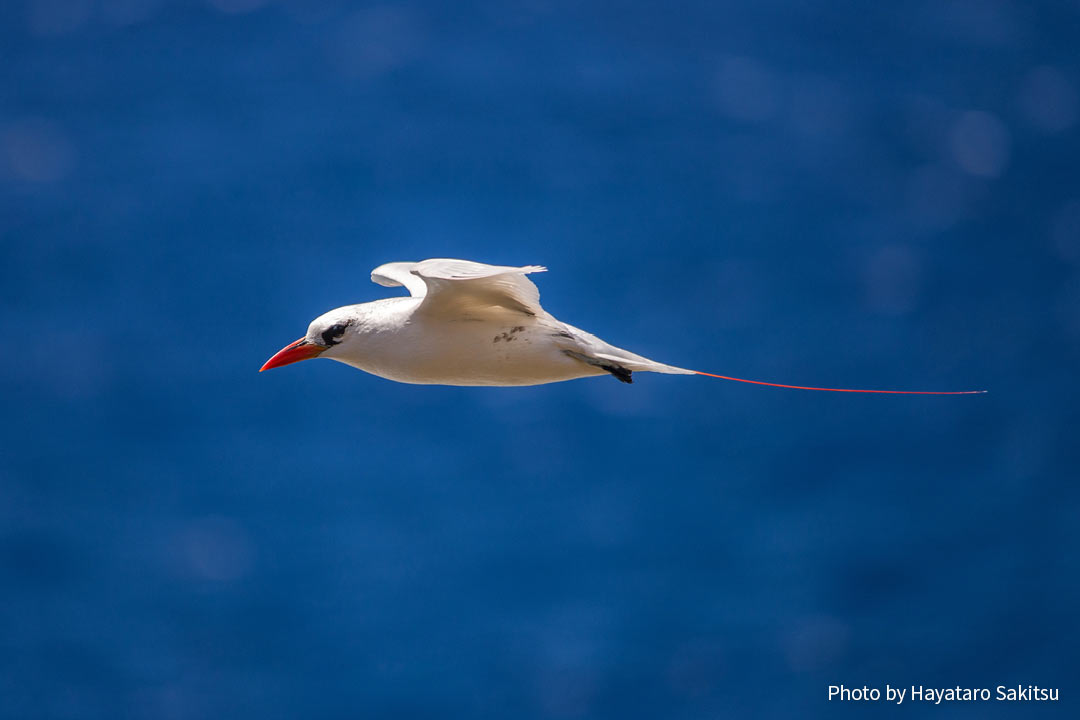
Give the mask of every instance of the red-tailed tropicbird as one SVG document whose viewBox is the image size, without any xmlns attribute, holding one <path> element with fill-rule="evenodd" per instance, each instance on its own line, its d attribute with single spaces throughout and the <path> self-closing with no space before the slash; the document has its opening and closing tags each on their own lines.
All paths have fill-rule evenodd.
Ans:
<svg viewBox="0 0 1080 720">
<path fill-rule="evenodd" d="M 796 389 L 847 392 L 903 394 L 973 394 L 985 391 L 936 392 L 807 387 L 743 379 L 695 371 L 656 362 L 609 344 L 587 332 L 557 320 L 540 306 L 538 289 L 525 275 L 547 270 L 540 266 L 496 266 L 456 259 L 431 259 L 419 262 L 392 262 L 376 268 L 370 276 L 374 282 L 387 287 L 405 286 L 411 297 L 396 297 L 333 309 L 312 321 L 305 336 L 279 351 L 262 366 L 261 371 L 316 357 L 330 358 L 387 379 L 405 383 L 471 386 L 526 386 L 608 374 L 631 384 L 633 371 L 703 375 L 741 382 Z"/>
</svg>

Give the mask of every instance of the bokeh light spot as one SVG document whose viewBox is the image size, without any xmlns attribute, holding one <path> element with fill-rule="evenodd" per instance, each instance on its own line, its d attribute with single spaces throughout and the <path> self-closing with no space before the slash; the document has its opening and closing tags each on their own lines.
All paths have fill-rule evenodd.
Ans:
<svg viewBox="0 0 1080 720">
<path fill-rule="evenodd" d="M 716 92 L 721 111 L 729 117 L 743 122 L 758 123 L 771 119 L 776 113 L 780 104 L 780 85 L 774 74 L 754 59 L 743 57 L 731 57 L 721 62 L 717 77 Z"/>
<path fill-rule="evenodd" d="M 0 128 L 0 146 L 7 169 L 18 180 L 41 183 L 61 180 L 71 171 L 74 153 L 72 146 L 65 133 L 53 122 L 42 119 L 26 119 Z"/>
<path fill-rule="evenodd" d="M 999 177 L 1008 166 L 1010 151 L 1010 134 L 1008 129 L 998 117 L 990 113 L 978 111 L 970 111 L 961 115 L 952 126 L 949 139 L 952 155 L 958 166 L 967 173 L 977 177 L 994 178 Z"/>
<path fill-rule="evenodd" d="M 1074 86 L 1062 72 L 1053 67 L 1041 66 L 1031 71 L 1027 76 L 1020 91 L 1019 104 L 1027 120 L 1038 129 L 1052 133 L 1061 132 L 1075 125 L 1080 114 L 1080 99 Z"/>
</svg>

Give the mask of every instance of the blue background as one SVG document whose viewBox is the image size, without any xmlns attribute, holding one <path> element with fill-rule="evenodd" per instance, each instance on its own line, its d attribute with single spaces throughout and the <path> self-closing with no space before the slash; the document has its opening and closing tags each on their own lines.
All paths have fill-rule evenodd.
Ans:
<svg viewBox="0 0 1080 720">
<path fill-rule="evenodd" d="M 0 5 L 0 426 L 0 716 L 5 718 L 412 717 L 567 718 L 1024 717 L 1033 709 L 1004 704 L 893 709 L 826 702 L 826 686 L 1052 685 L 1064 699 L 1036 716 L 1076 717 L 1080 524 L 1077 363 L 1080 358 L 1080 4 L 961 0 L 909 2 L 427 2 L 43 0 Z M 892 397 L 793 392 L 700 378 L 642 374 L 632 387 L 605 377 L 535 388 L 483 389 L 402 386 L 326 361 L 257 374 L 260 364 L 326 309 L 394 294 L 367 281 L 376 264 L 441 256 L 550 267 L 536 278 L 549 312 L 660 362 L 799 385 L 992 390 L 983 397 Z"/>
</svg>

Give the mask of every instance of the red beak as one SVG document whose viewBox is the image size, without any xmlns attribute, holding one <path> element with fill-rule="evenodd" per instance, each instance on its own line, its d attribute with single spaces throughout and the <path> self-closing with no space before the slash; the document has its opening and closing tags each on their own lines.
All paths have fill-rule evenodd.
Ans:
<svg viewBox="0 0 1080 720">
<path fill-rule="evenodd" d="M 326 348 L 316 344 L 308 342 L 305 338 L 301 338 L 278 352 L 274 355 L 260 368 L 259 372 L 279 367 L 315 357 L 322 353 Z"/>
</svg>

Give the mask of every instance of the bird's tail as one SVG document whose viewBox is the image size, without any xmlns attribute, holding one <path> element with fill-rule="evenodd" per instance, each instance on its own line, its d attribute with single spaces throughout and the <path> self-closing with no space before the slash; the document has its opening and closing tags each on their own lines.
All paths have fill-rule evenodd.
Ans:
<svg viewBox="0 0 1080 720">
<path fill-rule="evenodd" d="M 668 374 L 694 374 L 743 383 L 789 389 L 818 391 L 875 394 L 944 395 L 983 394 L 986 390 L 946 391 L 890 390 L 821 387 L 776 383 L 728 376 L 692 370 L 664 364 L 611 345 L 582 330 L 563 324 L 558 335 L 574 340 L 576 344 L 563 350 L 571 356 L 609 372 L 624 382 L 631 382 L 631 372 L 654 372 Z"/>
<path fill-rule="evenodd" d="M 788 389 L 835 392 L 878 394 L 937 395 L 951 395 L 982 394 L 988 392 L 983 390 L 945 391 L 891 390 L 818 387 L 776 383 L 728 376 L 686 369 L 660 363 L 629 353 L 621 356 L 603 353 L 594 353 L 595 357 L 611 361 L 631 371 L 645 371 L 669 374 L 694 374 L 743 383 Z"/>
<path fill-rule="evenodd" d="M 794 385 L 768 382 L 720 375 L 716 374 L 697 371 L 681 371 L 695 374 L 744 383 L 790 389 L 835 392 L 885 394 L 930 395 L 951 395 L 982 394 L 988 392 L 985 390 L 943 391 L 882 390 L 874 389 L 832 388 Z"/>
<path fill-rule="evenodd" d="M 628 370 L 636 372 L 653 372 L 669 374 L 696 374 L 696 371 L 686 369 L 653 361 L 644 357 L 622 350 L 620 354 L 597 352 L 591 353 L 592 357 L 618 365 Z"/>
</svg>

